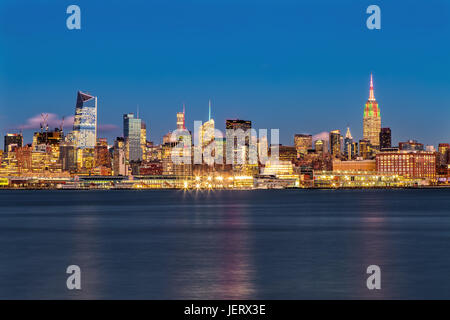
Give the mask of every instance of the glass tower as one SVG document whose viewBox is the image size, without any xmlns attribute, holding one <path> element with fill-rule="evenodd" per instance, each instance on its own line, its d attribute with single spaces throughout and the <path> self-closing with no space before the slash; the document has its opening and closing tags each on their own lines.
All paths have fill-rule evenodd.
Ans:
<svg viewBox="0 0 450 320">
<path fill-rule="evenodd" d="M 97 134 L 97 97 L 92 96 L 88 94 L 78 91 L 77 98 L 74 122 L 73 127 L 73 133 L 74 143 L 76 147 L 81 149 L 88 148 L 94 148 L 96 144 Z"/>
<path fill-rule="evenodd" d="M 137 161 L 142 160 L 141 135 L 141 131 L 142 123 L 141 119 L 136 118 L 132 112 L 128 114 L 124 114 L 123 119 L 123 123 L 124 137 L 127 145 L 128 157 L 129 161 Z"/>
</svg>

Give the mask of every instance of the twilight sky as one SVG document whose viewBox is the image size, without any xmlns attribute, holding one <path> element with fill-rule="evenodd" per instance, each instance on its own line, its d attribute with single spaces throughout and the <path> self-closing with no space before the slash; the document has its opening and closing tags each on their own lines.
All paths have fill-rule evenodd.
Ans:
<svg viewBox="0 0 450 320">
<path fill-rule="evenodd" d="M 409 1 L 351 0 L 146 0 L 109 1 L 89 0 L 0 0 L 0 135 L 23 128 L 26 142 L 31 142 L 31 134 L 39 125 L 39 113 L 50 113 L 51 124 L 56 126 L 63 115 L 69 122 L 74 113 L 77 89 L 98 96 L 99 118 L 99 136 L 108 138 L 111 144 L 114 137 L 122 135 L 122 114 L 136 111 L 137 106 L 150 131 L 149 140 L 159 143 L 163 134 L 175 128 L 177 111 L 186 103 L 187 127 L 193 129 L 193 120 L 208 120 L 208 99 L 212 99 L 212 114 L 218 128 L 223 130 L 225 118 L 252 119 L 255 128 L 280 128 L 281 144 L 292 144 L 294 133 L 317 133 L 338 129 L 344 132 L 348 124 L 355 139 L 361 139 L 363 107 L 368 97 L 370 71 L 374 73 L 375 95 L 381 108 L 382 126 L 392 127 L 394 143 L 408 139 L 416 139 L 426 144 L 450 142 L 450 0 Z M 365 10 L 372 3 L 381 7 L 381 30 L 367 30 Z M 67 30 L 66 25 L 66 7 L 76 3 L 81 9 L 81 30 Z"/>
</svg>

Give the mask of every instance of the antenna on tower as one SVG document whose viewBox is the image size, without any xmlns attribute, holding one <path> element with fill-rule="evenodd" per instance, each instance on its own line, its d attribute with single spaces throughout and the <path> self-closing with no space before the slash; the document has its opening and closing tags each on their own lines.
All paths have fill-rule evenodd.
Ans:
<svg viewBox="0 0 450 320">
<path fill-rule="evenodd" d="M 185 124 L 185 103 L 183 103 L 183 129 L 186 129 Z"/>
<path fill-rule="evenodd" d="M 65 118 L 63 115 L 60 127 L 60 131 L 63 132 L 64 122 Z"/>
<path fill-rule="evenodd" d="M 137 103 L 137 117 L 139 120 L 139 106 Z"/>
<path fill-rule="evenodd" d="M 209 99 L 209 110 L 208 121 L 212 120 L 211 119 L 211 99 Z"/>
</svg>

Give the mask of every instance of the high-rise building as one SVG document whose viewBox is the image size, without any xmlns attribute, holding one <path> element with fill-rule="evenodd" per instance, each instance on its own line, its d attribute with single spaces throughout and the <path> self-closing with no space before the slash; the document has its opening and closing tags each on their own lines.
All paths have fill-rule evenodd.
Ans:
<svg viewBox="0 0 450 320">
<path fill-rule="evenodd" d="M 250 144 L 250 140 L 251 132 L 250 134 L 251 126 L 251 121 L 235 119 L 231 120 L 227 119 L 226 122 L 226 135 L 227 147 L 226 151 L 227 163 L 231 164 L 230 160 L 234 164 L 238 156 L 242 153 L 242 157 L 244 157 L 243 162 L 247 162 L 248 158 L 248 149 Z M 236 133 L 240 129 L 244 131 L 245 137 L 244 141 L 242 141 L 242 145 L 238 145 L 240 144 L 236 135 Z"/>
<path fill-rule="evenodd" d="M 125 143 L 125 139 L 121 137 L 117 137 L 117 138 L 114 143 L 113 152 L 113 174 L 117 176 L 119 175 L 124 176 L 128 174 L 128 166 L 126 160 Z"/>
<path fill-rule="evenodd" d="M 380 132 L 380 150 L 391 148 L 392 144 L 391 137 L 391 129 L 389 128 L 382 128 Z"/>
<path fill-rule="evenodd" d="M 363 139 L 359 141 L 359 156 L 363 158 L 364 160 L 371 159 L 372 157 L 372 153 L 370 141 L 366 139 Z"/>
<path fill-rule="evenodd" d="M 105 138 L 99 138 L 96 146 L 94 149 L 94 166 L 97 167 L 102 167 L 111 168 L 111 160 L 110 153 L 108 149 L 107 139 Z"/>
<path fill-rule="evenodd" d="M 331 154 L 335 157 L 339 157 L 341 154 L 341 137 L 340 130 L 334 130 L 330 132 L 330 139 L 329 137 L 330 148 Z"/>
<path fill-rule="evenodd" d="M 94 148 L 96 144 L 97 140 L 97 97 L 78 91 L 77 98 L 74 122 L 73 127 L 73 135 L 74 139 L 75 147 L 80 148 Z"/>
<path fill-rule="evenodd" d="M 146 125 L 144 121 L 141 121 L 140 144 L 142 152 L 142 158 L 143 160 L 147 160 L 147 138 L 147 130 Z"/>
<path fill-rule="evenodd" d="M 177 128 L 178 130 L 182 130 L 185 129 L 185 106 L 183 103 L 183 112 L 177 112 Z"/>
<path fill-rule="evenodd" d="M 141 119 L 136 118 L 133 113 L 123 114 L 123 132 L 125 140 L 128 157 L 128 161 L 138 161 L 142 160 L 141 135 Z"/>
<path fill-rule="evenodd" d="M 211 118 L 211 102 L 209 102 L 209 114 L 208 121 L 207 121 L 200 126 L 200 145 L 202 146 L 202 150 L 207 146 L 214 141 L 214 134 L 215 126 L 214 119 Z"/>
<path fill-rule="evenodd" d="M 77 153 L 75 147 L 72 143 L 68 142 L 62 142 L 60 145 L 60 155 L 59 153 L 62 170 L 63 171 L 76 172 L 77 170 Z"/>
<path fill-rule="evenodd" d="M 353 138 L 351 134 L 350 129 L 351 128 L 347 127 L 346 136 L 345 134 L 344 143 L 344 154 L 346 159 L 350 160 L 356 155 L 357 151 L 357 143 L 355 143 L 353 142 Z"/>
<path fill-rule="evenodd" d="M 438 146 L 438 150 L 439 154 L 440 162 L 441 165 L 445 165 L 450 163 L 450 144 L 446 143 L 440 143 Z"/>
<path fill-rule="evenodd" d="M 365 105 L 364 111 L 363 126 L 363 139 L 368 140 L 372 146 L 376 149 L 378 149 L 380 145 L 381 118 L 379 105 L 375 98 L 374 93 L 373 78 L 371 73 L 370 84 L 370 91 L 369 98 Z"/>
<path fill-rule="evenodd" d="M 4 152 L 9 152 L 13 151 L 14 148 L 19 148 L 23 146 L 23 138 L 22 134 L 15 134 L 9 133 L 5 135 L 4 140 Z"/>
<path fill-rule="evenodd" d="M 215 124 L 214 119 L 211 118 L 211 101 L 209 101 L 209 112 L 208 121 L 207 121 L 200 126 L 199 139 L 200 139 L 199 143 L 201 147 L 202 154 L 207 147 L 213 143 L 214 143 L 215 137 Z M 209 156 L 206 160 L 207 164 L 212 165 L 214 162 L 215 153 L 210 155 Z"/>
<path fill-rule="evenodd" d="M 308 153 L 308 150 L 312 148 L 312 135 L 306 134 L 295 134 L 294 139 L 294 144 L 297 151 L 297 157 L 300 157 L 300 155 L 304 155 Z"/>
<path fill-rule="evenodd" d="M 316 153 L 322 154 L 326 152 L 325 148 L 325 144 L 324 140 L 319 139 L 314 142 L 314 148 Z"/>
</svg>

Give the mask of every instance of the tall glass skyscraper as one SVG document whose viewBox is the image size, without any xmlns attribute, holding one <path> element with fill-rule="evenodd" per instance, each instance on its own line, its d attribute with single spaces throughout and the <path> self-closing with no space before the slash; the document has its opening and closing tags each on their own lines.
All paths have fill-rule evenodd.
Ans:
<svg viewBox="0 0 450 320">
<path fill-rule="evenodd" d="M 78 91 L 77 98 L 74 122 L 73 127 L 73 138 L 75 147 L 83 149 L 86 148 L 94 148 L 96 144 L 97 134 L 97 97 Z"/>
<path fill-rule="evenodd" d="M 130 161 L 137 161 L 142 160 L 141 135 L 141 129 L 142 123 L 141 119 L 135 118 L 133 113 L 123 114 L 123 127 L 125 142 L 126 140 L 128 159 Z"/>
</svg>

